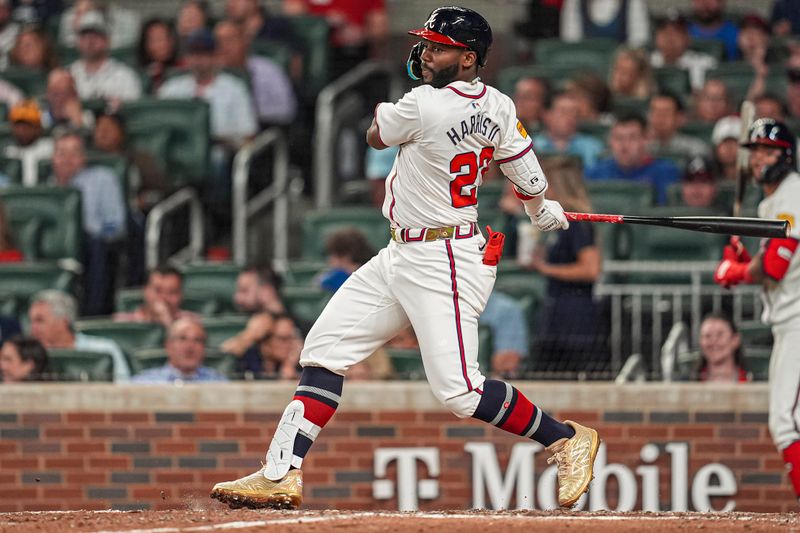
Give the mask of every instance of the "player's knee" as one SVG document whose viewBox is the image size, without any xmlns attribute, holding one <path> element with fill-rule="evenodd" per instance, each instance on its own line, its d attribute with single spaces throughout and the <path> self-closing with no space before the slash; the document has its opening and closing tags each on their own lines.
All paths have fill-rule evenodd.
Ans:
<svg viewBox="0 0 800 533">
<path fill-rule="evenodd" d="M 481 396 L 473 391 L 441 400 L 447 408 L 459 418 L 465 418 L 470 417 L 474 414 Z"/>
</svg>

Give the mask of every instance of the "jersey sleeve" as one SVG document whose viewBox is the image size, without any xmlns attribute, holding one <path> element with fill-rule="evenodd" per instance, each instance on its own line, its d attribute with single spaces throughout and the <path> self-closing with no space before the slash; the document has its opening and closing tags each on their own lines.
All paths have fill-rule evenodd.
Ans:
<svg viewBox="0 0 800 533">
<path fill-rule="evenodd" d="M 396 103 L 379 103 L 375 111 L 375 117 L 380 139 L 386 146 L 396 146 L 418 138 L 421 133 L 421 115 L 419 107 L 418 96 L 415 91 L 409 91 Z"/>
<path fill-rule="evenodd" d="M 800 239 L 800 200 L 797 193 L 800 193 L 800 187 L 795 187 L 787 192 L 792 194 L 786 194 L 779 197 L 770 213 L 766 213 L 766 218 L 775 218 L 788 221 L 790 225 L 789 237 L 796 239 Z"/>
<path fill-rule="evenodd" d="M 502 134 L 494 154 L 494 159 L 500 164 L 520 158 L 533 149 L 533 144 L 532 139 L 520 121 L 516 118 L 516 110 L 512 101 L 509 98 L 507 110 L 503 115 L 503 119 L 505 123 L 502 128 Z"/>
</svg>

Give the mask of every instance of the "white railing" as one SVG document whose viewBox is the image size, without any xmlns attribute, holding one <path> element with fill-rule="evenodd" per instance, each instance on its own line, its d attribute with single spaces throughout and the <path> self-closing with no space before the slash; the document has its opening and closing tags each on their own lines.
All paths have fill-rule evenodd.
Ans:
<svg viewBox="0 0 800 533">
<path fill-rule="evenodd" d="M 145 263 L 148 270 L 152 269 L 166 261 L 181 263 L 190 262 L 196 260 L 201 256 L 204 242 L 203 217 L 202 205 L 195 191 L 191 188 L 186 187 L 177 191 L 154 206 L 147 215 L 145 233 Z M 167 216 L 186 206 L 189 210 L 189 243 L 166 260 L 159 257 L 159 246 L 163 226 Z"/>
</svg>

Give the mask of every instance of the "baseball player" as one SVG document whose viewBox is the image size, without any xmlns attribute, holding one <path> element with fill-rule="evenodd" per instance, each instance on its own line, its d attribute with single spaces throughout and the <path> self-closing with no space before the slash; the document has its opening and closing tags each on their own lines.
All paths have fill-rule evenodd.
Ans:
<svg viewBox="0 0 800 533">
<path fill-rule="evenodd" d="M 722 261 L 715 272 L 714 281 L 728 288 L 740 283 L 760 283 L 763 287 L 762 298 L 764 305 L 762 320 L 772 326 L 774 341 L 769 370 L 770 395 L 769 400 L 769 428 L 776 446 L 782 453 L 796 494 L 800 499 L 800 437 L 798 405 L 800 390 L 800 360 L 795 352 L 800 344 L 800 254 L 796 253 L 800 236 L 800 176 L 796 171 L 796 139 L 785 124 L 770 118 L 762 118 L 755 121 L 749 130 L 748 141 L 742 145 L 750 149 L 749 166 L 756 182 L 761 186 L 765 197 L 758 207 L 758 217 L 787 220 L 791 226 L 790 237 L 766 240 L 752 260 L 746 250 L 735 239 L 724 249 Z"/>
<path fill-rule="evenodd" d="M 512 100 L 481 81 L 477 72 L 485 64 L 493 36 L 486 20 L 474 11 L 456 6 L 434 9 L 423 28 L 408 32 L 423 39 L 410 50 L 408 74 L 425 82 L 395 103 L 379 103 L 366 142 L 375 148 L 401 147 L 387 181 L 383 215 L 389 220 L 391 239 L 387 247 L 353 274 L 335 294 L 310 331 L 301 355 L 302 375 L 294 397 L 282 415 L 261 470 L 241 479 L 216 485 L 210 496 L 234 506 L 296 508 L 302 501 L 302 461 L 323 426 L 330 420 L 340 400 L 345 372 L 410 324 L 416 332 L 428 381 L 435 396 L 458 417 L 474 417 L 547 446 L 558 466 L 559 504 L 570 508 L 588 488 L 599 441 L 597 432 L 571 421 L 557 422 L 508 383 L 484 378 L 478 367 L 478 319 L 493 288 L 503 235 L 495 232 L 485 239 L 477 225 L 477 190 L 492 158 L 514 184 L 530 218 L 544 232 L 569 226 L 560 205 L 543 197 L 548 185 L 533 151 L 530 137 L 517 119 Z"/>
</svg>

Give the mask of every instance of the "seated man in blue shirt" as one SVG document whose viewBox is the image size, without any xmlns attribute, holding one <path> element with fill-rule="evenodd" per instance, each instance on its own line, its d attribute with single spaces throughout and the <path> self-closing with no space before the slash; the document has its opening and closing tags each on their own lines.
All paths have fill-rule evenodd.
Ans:
<svg viewBox="0 0 800 533">
<path fill-rule="evenodd" d="M 205 329 L 198 319 L 192 317 L 178 318 L 169 328 L 165 345 L 167 361 L 162 367 L 148 369 L 134 376 L 133 382 L 154 384 L 159 383 L 193 382 L 227 381 L 227 378 L 212 368 L 203 366 L 206 353 L 206 343 L 207 337 Z"/>
<path fill-rule="evenodd" d="M 523 311 L 518 303 L 511 297 L 495 290 L 490 296 L 483 312 L 479 318 L 479 325 L 490 327 L 492 339 L 491 374 L 505 378 L 512 379 L 519 378 L 522 370 L 522 361 L 528 357 L 528 327 Z"/>
<path fill-rule="evenodd" d="M 554 95 L 550 105 L 544 114 L 545 131 L 533 137 L 534 147 L 539 155 L 551 153 L 574 155 L 581 157 L 584 167 L 589 167 L 595 164 L 604 147 L 602 142 L 588 135 L 578 133 L 579 109 L 579 103 L 573 94 L 568 92 L 559 92 Z"/>
<path fill-rule="evenodd" d="M 600 161 L 595 165 L 587 169 L 585 177 L 589 180 L 625 180 L 648 183 L 653 186 L 656 196 L 656 202 L 660 205 L 665 205 L 667 200 L 667 190 L 670 184 L 677 182 L 681 173 L 679 168 L 669 160 L 653 159 L 647 151 L 646 124 L 643 118 L 635 114 L 619 116 L 609 132 L 609 145 L 612 157 Z"/>
</svg>

